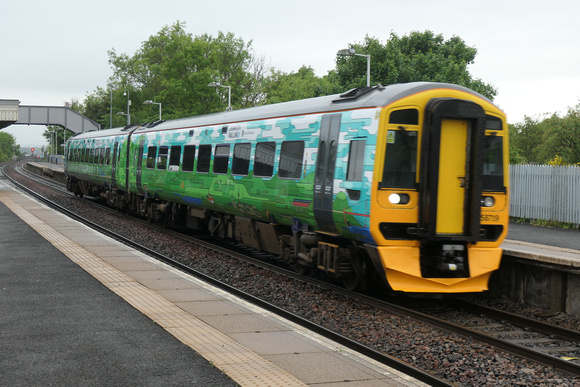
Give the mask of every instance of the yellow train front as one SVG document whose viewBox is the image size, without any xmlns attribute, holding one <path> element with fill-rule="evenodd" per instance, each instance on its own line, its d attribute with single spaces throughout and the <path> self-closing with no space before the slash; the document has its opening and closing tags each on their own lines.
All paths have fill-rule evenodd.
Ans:
<svg viewBox="0 0 580 387">
<path fill-rule="evenodd" d="M 450 293 L 486 291 L 491 273 L 499 268 L 502 252 L 499 246 L 507 234 L 509 185 L 508 178 L 508 138 L 506 118 L 503 112 L 486 99 L 463 88 L 443 87 L 414 92 L 381 109 L 376 153 L 370 216 L 370 231 L 378 246 L 366 247 L 376 269 L 382 272 L 392 290 L 425 293 Z"/>
</svg>

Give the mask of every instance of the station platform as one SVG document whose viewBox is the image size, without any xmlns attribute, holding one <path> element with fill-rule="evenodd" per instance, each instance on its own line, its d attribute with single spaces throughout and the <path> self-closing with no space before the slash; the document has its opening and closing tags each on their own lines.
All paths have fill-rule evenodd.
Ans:
<svg viewBox="0 0 580 387">
<path fill-rule="evenodd" d="M 426 384 L 353 352 L 279 317 L 193 278 L 90 229 L 50 209 L 14 189 L 0 178 L 0 362 L 0 385 L 114 385 L 295 386 L 306 385 L 351 386 L 422 386 Z"/>
</svg>

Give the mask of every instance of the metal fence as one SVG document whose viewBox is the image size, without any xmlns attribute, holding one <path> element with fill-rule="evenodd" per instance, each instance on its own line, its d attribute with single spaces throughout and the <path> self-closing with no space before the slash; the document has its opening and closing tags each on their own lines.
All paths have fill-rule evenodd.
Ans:
<svg viewBox="0 0 580 387">
<path fill-rule="evenodd" d="M 580 224 L 580 166 L 519 165 L 510 165 L 510 182 L 511 186 L 510 207 L 510 216 L 555 221 L 576 224 Z"/>
</svg>

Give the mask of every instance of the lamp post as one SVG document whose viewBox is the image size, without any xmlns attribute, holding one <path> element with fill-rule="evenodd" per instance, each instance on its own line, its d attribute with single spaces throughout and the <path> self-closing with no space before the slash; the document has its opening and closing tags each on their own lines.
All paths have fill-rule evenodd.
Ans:
<svg viewBox="0 0 580 387">
<path fill-rule="evenodd" d="M 212 83 L 208 84 L 208 87 L 218 87 L 227 88 L 228 90 L 228 108 L 225 110 L 230 111 L 232 110 L 231 105 L 231 86 L 228 86 L 222 85 L 218 82 L 210 82 Z"/>
<path fill-rule="evenodd" d="M 350 48 L 348 49 L 342 49 L 337 52 L 337 55 L 342 56 L 359 56 L 366 57 L 367 59 L 367 87 L 370 87 L 370 61 L 371 55 L 357 54 L 354 48 Z"/>
<path fill-rule="evenodd" d="M 162 112 L 162 108 L 161 103 L 158 103 L 151 100 L 147 100 L 143 102 L 143 104 L 148 105 L 155 104 L 159 105 L 159 119 L 161 122 Z"/>
<path fill-rule="evenodd" d="M 129 126 L 131 121 L 130 116 L 130 105 L 131 103 L 129 95 L 129 90 L 126 89 L 123 95 L 127 97 L 127 114 L 126 112 L 127 120 L 127 126 Z"/>
<path fill-rule="evenodd" d="M 118 116 L 127 116 L 127 113 L 123 112 L 119 112 L 115 114 Z"/>
<path fill-rule="evenodd" d="M 112 124 L 113 120 L 112 115 L 113 117 L 113 93 L 112 84 L 107 84 L 107 85 L 110 91 L 110 128 L 112 128 Z"/>
</svg>

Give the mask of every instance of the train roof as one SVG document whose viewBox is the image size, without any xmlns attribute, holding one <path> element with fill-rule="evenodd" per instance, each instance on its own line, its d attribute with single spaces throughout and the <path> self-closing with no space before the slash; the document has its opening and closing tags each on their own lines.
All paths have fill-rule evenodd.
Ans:
<svg viewBox="0 0 580 387">
<path fill-rule="evenodd" d="M 395 101 L 413 94 L 424 91 L 443 88 L 463 91 L 477 96 L 492 103 L 485 97 L 465 87 L 453 84 L 426 82 L 394 84 L 387 86 L 380 85 L 349 90 L 345 93 L 249 108 L 165 121 L 161 121 L 99 131 L 84 132 L 73 137 L 73 139 L 80 139 L 109 136 L 127 135 L 134 132 L 139 133 L 163 130 L 216 125 L 247 121 L 255 121 L 278 117 L 292 116 L 337 111 L 385 106 Z"/>
</svg>

